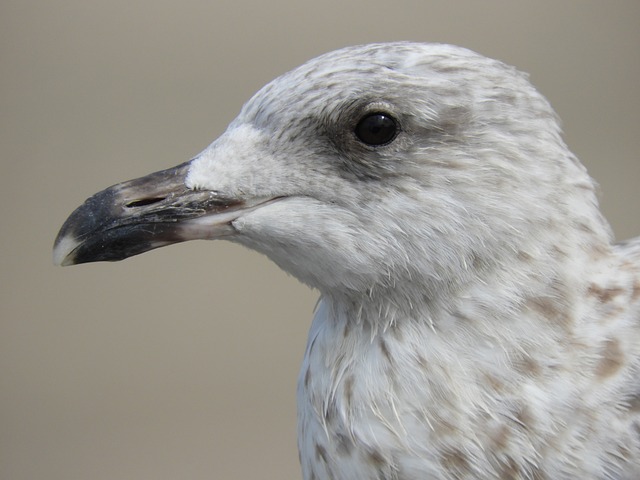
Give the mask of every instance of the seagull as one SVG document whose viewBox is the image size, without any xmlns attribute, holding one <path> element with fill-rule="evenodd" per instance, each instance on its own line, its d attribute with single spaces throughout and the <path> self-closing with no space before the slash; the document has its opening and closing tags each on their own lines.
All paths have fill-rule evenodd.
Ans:
<svg viewBox="0 0 640 480">
<path fill-rule="evenodd" d="M 64 265 L 124 259 L 165 245 L 195 239 L 225 239 L 256 250 L 320 293 L 298 382 L 298 450 L 305 480 L 524 479 L 640 479 L 640 238 L 615 244 L 609 225 L 599 211 L 595 183 L 563 141 L 556 113 L 523 73 L 508 65 L 451 45 L 401 42 L 348 47 L 320 56 L 268 83 L 246 103 L 225 132 L 199 155 L 179 166 L 112 186 L 86 200 L 64 223 L 54 244 L 54 263 Z"/>
</svg>

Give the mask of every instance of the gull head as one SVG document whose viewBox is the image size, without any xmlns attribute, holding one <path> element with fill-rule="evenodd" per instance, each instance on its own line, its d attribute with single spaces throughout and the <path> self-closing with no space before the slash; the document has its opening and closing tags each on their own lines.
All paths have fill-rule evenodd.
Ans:
<svg viewBox="0 0 640 480">
<path fill-rule="evenodd" d="M 411 301 L 431 300 L 501 269 L 513 268 L 518 259 L 538 259 L 538 269 L 551 268 L 554 259 L 548 245 L 571 241 L 574 231 L 590 231 L 604 243 L 609 233 L 598 212 L 592 180 L 563 143 L 556 116 L 546 100 L 531 86 L 526 76 L 511 67 L 461 48 L 446 45 L 401 43 L 349 47 L 320 56 L 265 85 L 244 106 L 225 132 L 197 157 L 174 168 L 115 185 L 91 197 L 68 218 L 55 241 L 54 262 L 61 265 L 118 260 L 165 245 L 193 239 L 229 239 L 266 254 L 283 269 L 325 294 L 370 297 L 398 289 Z"/>
</svg>

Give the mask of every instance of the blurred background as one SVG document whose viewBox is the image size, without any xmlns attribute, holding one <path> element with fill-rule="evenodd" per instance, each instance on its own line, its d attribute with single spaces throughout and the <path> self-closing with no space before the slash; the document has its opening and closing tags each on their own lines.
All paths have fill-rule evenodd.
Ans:
<svg viewBox="0 0 640 480">
<path fill-rule="evenodd" d="M 640 234 L 638 181 L 640 177 L 640 1 L 623 1 L 363 1 L 145 1 L 3 0 L 0 4 L 0 236 L 0 478 L 9 480 L 299 478 L 295 426 L 295 385 L 316 295 L 258 254 L 224 242 L 193 242 L 154 251 L 121 263 L 85 265 L 66 269 L 52 267 L 51 248 L 56 232 L 69 213 L 88 196 L 109 185 L 190 159 L 219 135 L 249 97 L 267 81 L 317 55 L 346 45 L 405 39 L 459 44 L 529 71 L 532 81 L 549 99 L 563 119 L 567 142 L 601 184 L 603 209 L 620 239 Z"/>
</svg>

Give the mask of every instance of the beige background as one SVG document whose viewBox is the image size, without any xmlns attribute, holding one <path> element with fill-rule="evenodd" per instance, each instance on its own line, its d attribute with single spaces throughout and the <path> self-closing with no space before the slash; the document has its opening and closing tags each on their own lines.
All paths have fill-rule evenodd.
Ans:
<svg viewBox="0 0 640 480">
<path fill-rule="evenodd" d="M 457 43 L 530 71 L 533 83 L 547 95 L 564 120 L 567 141 L 602 185 L 602 205 L 620 239 L 638 234 L 640 118 L 640 1 L 359 1 L 271 2 L 4 0 L 0 4 L 0 209 L 2 246 L 0 260 L 0 480 L 299 478 L 295 440 L 295 381 L 316 296 L 259 255 L 226 243 L 195 242 L 163 249 L 116 264 L 96 264 L 64 269 L 51 266 L 50 252 L 54 236 L 67 215 L 89 195 L 113 183 L 173 165 L 190 158 L 222 132 L 247 98 L 268 80 L 318 54 L 348 44 L 404 39 Z"/>
</svg>

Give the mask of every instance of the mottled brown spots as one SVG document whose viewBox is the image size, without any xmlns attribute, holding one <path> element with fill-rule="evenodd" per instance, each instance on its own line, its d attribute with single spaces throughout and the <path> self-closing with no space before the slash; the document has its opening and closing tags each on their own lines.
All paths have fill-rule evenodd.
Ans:
<svg viewBox="0 0 640 480">
<path fill-rule="evenodd" d="M 501 464 L 501 466 L 498 471 L 498 478 L 502 480 L 514 480 L 522 478 L 520 466 L 510 457 L 506 458 L 506 463 Z"/>
<path fill-rule="evenodd" d="M 577 227 L 581 230 L 585 232 L 590 234 L 594 234 L 595 233 L 592 227 L 589 225 L 583 222 L 577 222 Z"/>
<path fill-rule="evenodd" d="M 548 297 L 529 297 L 526 301 L 528 307 L 542 314 L 547 318 L 551 318 L 557 315 L 557 309 L 552 299 Z"/>
<path fill-rule="evenodd" d="M 422 354 L 418 353 L 417 355 L 416 353 L 415 359 L 417 364 L 420 369 L 424 370 L 428 370 L 428 363 L 426 359 Z"/>
<path fill-rule="evenodd" d="M 628 408 L 629 412 L 636 413 L 640 413 L 640 393 L 637 393 L 629 399 L 628 404 Z"/>
<path fill-rule="evenodd" d="M 552 253 L 552 257 L 555 259 L 559 259 L 566 258 L 567 256 L 567 252 L 562 248 L 558 245 L 553 245 L 551 248 Z"/>
<path fill-rule="evenodd" d="M 599 416 L 597 411 L 592 408 L 587 408 L 581 405 L 576 411 L 576 417 L 583 417 L 587 419 L 589 423 L 588 424 L 594 425 L 599 421 L 601 417 Z"/>
<path fill-rule="evenodd" d="M 542 373 L 542 368 L 539 363 L 535 360 L 528 356 L 525 356 L 518 361 L 517 365 L 519 372 L 531 378 L 539 377 Z"/>
<path fill-rule="evenodd" d="M 387 344 L 384 338 L 380 337 L 379 341 L 379 345 L 383 355 L 387 361 L 387 362 L 392 363 L 392 358 Z"/>
<path fill-rule="evenodd" d="M 620 270 L 635 272 L 636 270 L 636 263 L 631 261 L 627 259 L 623 260 L 620 266 Z"/>
<path fill-rule="evenodd" d="M 602 379 L 608 378 L 616 373 L 622 366 L 624 362 L 624 353 L 622 352 L 619 340 L 615 339 L 607 339 L 603 344 L 601 351 L 601 358 L 596 367 L 596 375 Z"/>
<path fill-rule="evenodd" d="M 325 464 L 328 463 L 328 456 L 325 447 L 319 444 L 315 444 L 315 455 L 317 460 L 322 460 Z"/>
<path fill-rule="evenodd" d="M 532 262 L 533 258 L 533 256 L 526 252 L 522 251 L 518 251 L 517 254 L 517 258 L 521 261 L 529 263 Z"/>
<path fill-rule="evenodd" d="M 590 253 L 590 257 L 595 260 L 599 260 L 608 255 L 609 252 L 607 248 L 603 245 L 598 244 L 594 244 L 591 248 Z"/>
<path fill-rule="evenodd" d="M 352 453 L 353 443 L 350 438 L 342 433 L 337 433 L 335 437 L 337 441 L 337 452 L 341 455 L 348 456 Z"/>
<path fill-rule="evenodd" d="M 632 289 L 631 300 L 633 301 L 637 301 L 640 297 L 640 281 L 636 280 L 633 285 Z"/>
<path fill-rule="evenodd" d="M 354 380 L 353 376 L 349 376 L 345 379 L 344 386 L 344 398 L 347 408 L 350 408 L 352 402 L 353 392 L 353 388 Z"/>
<path fill-rule="evenodd" d="M 628 461 L 634 453 L 625 445 L 621 445 L 617 444 L 613 453 L 611 454 L 614 458 L 621 459 L 625 461 Z"/>
<path fill-rule="evenodd" d="M 458 428 L 450 422 L 441 418 L 437 417 L 431 422 L 430 422 L 436 435 L 441 437 L 454 435 L 455 434 L 459 434 Z"/>
<path fill-rule="evenodd" d="M 481 256 L 474 252 L 472 252 L 471 255 L 471 263 L 473 270 L 477 271 L 482 270 L 485 266 L 486 262 L 484 260 Z"/>
<path fill-rule="evenodd" d="M 376 469 L 380 469 L 386 465 L 386 462 L 381 452 L 377 450 L 372 450 L 368 452 L 368 459 L 371 464 L 374 465 Z"/>
<path fill-rule="evenodd" d="M 550 296 L 556 299 L 557 302 L 560 299 L 565 299 L 573 293 L 574 293 L 574 287 L 568 287 L 566 281 L 559 278 L 554 278 L 551 282 L 550 288 L 551 292 Z"/>
<path fill-rule="evenodd" d="M 456 310 L 457 311 L 452 312 L 452 314 L 454 317 L 462 322 L 471 322 L 471 318 L 463 313 Z"/>
<path fill-rule="evenodd" d="M 553 323 L 567 327 L 572 323 L 572 318 L 565 309 L 558 301 L 555 297 L 531 297 L 526 299 L 526 307 L 538 313 Z"/>
<path fill-rule="evenodd" d="M 484 383 L 492 388 L 491 389 L 497 392 L 501 392 L 505 390 L 505 385 L 503 381 L 494 375 L 485 372 L 483 375 Z"/>
<path fill-rule="evenodd" d="M 600 303 L 607 303 L 619 295 L 624 294 L 624 289 L 618 287 L 614 287 L 604 288 L 600 286 L 595 284 L 591 284 L 587 291 L 588 294 L 595 297 Z"/>
<path fill-rule="evenodd" d="M 541 471 L 539 467 L 533 467 L 531 472 L 530 472 L 532 480 L 549 480 L 548 476 L 543 472 Z"/>
<path fill-rule="evenodd" d="M 434 70 L 440 73 L 448 74 L 452 74 L 452 75 L 463 72 L 465 70 L 459 65 L 455 65 L 448 62 L 438 62 L 434 61 L 434 62 L 430 64 Z"/>
<path fill-rule="evenodd" d="M 509 91 L 498 90 L 491 93 L 491 98 L 497 102 L 501 102 L 506 104 L 515 106 L 519 104 L 519 99 L 520 100 L 519 96 L 514 93 L 515 92 Z"/>
<path fill-rule="evenodd" d="M 468 473 L 470 469 L 469 461 L 466 454 L 459 449 L 452 449 L 441 453 L 440 461 L 446 471 L 461 473 Z"/>
<path fill-rule="evenodd" d="M 531 429 L 531 425 L 535 425 L 535 419 L 528 406 L 524 404 L 520 404 L 514 413 L 514 418 L 516 419 L 520 426 L 526 429 Z"/>
<path fill-rule="evenodd" d="M 495 452 L 504 450 L 508 447 L 511 434 L 511 432 L 506 425 L 501 425 L 496 429 L 490 432 L 488 435 L 492 445 L 491 449 Z"/>
<path fill-rule="evenodd" d="M 440 161 L 433 160 L 432 165 L 448 169 L 449 170 L 465 170 L 469 168 L 468 164 L 454 159 L 448 159 Z"/>
</svg>

